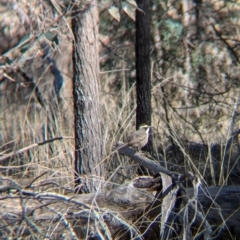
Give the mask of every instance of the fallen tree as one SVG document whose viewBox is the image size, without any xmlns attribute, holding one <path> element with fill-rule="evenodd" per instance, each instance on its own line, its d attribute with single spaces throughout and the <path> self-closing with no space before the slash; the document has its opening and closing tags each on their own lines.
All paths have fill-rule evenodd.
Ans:
<svg viewBox="0 0 240 240">
<path fill-rule="evenodd" d="M 114 187 L 108 183 L 96 193 L 76 195 L 63 195 L 50 192 L 37 190 L 44 186 L 53 184 L 43 182 L 37 187 L 33 181 L 25 187 L 9 178 L 0 177 L 1 184 L 0 193 L 0 237 L 3 239 L 7 237 L 30 239 L 93 239 L 97 238 L 104 239 L 205 239 L 213 238 L 218 239 L 233 239 L 240 235 L 239 225 L 240 219 L 239 201 L 240 197 L 240 187 L 232 186 L 208 188 L 202 186 L 200 178 L 195 174 L 188 173 L 182 174 L 165 169 L 156 162 L 148 158 L 142 153 L 137 153 L 131 148 L 124 146 L 117 151 L 128 156 L 136 162 L 155 173 L 155 177 L 146 176 L 137 178 L 120 186 Z M 186 190 L 183 186 L 183 182 L 189 178 L 194 187 Z"/>
</svg>

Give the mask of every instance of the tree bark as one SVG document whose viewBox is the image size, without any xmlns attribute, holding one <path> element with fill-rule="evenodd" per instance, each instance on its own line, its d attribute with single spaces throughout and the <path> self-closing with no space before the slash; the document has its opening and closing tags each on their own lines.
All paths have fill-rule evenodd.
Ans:
<svg viewBox="0 0 240 240">
<path fill-rule="evenodd" d="M 136 50 L 136 75 L 137 97 L 137 128 L 141 123 L 151 124 L 151 90 L 150 67 L 150 30 L 149 23 L 150 25 L 149 18 L 149 1 L 141 0 L 137 0 L 138 6 L 145 12 L 136 11 L 136 47 L 135 52 Z"/>
<path fill-rule="evenodd" d="M 150 2 L 143 0 L 137 0 L 138 7 L 143 10 L 143 12 L 136 10 L 136 42 L 135 46 L 136 58 L 136 82 L 137 100 L 136 121 L 137 129 L 143 122 L 151 126 L 151 88 L 150 65 L 150 25 L 149 8 Z M 149 139 L 149 143 L 146 148 L 149 152 L 152 148 L 151 145 L 151 136 Z"/>
<path fill-rule="evenodd" d="M 74 87 L 73 91 L 74 97 L 75 130 L 75 171 L 76 175 L 75 182 L 78 187 L 77 192 L 82 193 L 93 192 L 97 190 L 100 182 L 98 177 L 103 176 L 103 169 L 102 165 L 96 166 L 102 160 L 102 144 L 101 121 L 101 115 L 99 95 L 99 65 L 98 32 L 98 16 L 97 1 L 95 0 L 81 12 L 72 19 L 72 27 L 75 40 L 73 53 Z"/>
</svg>

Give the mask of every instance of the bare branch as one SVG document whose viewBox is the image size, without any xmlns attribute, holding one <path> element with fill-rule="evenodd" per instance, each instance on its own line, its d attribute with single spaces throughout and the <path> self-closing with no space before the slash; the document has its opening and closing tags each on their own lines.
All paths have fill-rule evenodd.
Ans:
<svg viewBox="0 0 240 240">
<path fill-rule="evenodd" d="M 25 147 L 14 152 L 9 153 L 1 157 L 0 158 L 0 162 L 10 157 L 17 155 L 26 151 L 37 146 L 39 146 L 52 142 L 56 140 L 69 139 L 75 139 L 72 137 L 68 136 L 66 137 L 57 137 L 41 142 L 32 144 L 32 145 Z"/>
</svg>

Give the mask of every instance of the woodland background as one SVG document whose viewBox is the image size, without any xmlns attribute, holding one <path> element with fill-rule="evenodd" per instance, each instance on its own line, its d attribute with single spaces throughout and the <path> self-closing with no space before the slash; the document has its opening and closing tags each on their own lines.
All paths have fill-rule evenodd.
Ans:
<svg viewBox="0 0 240 240">
<path fill-rule="evenodd" d="M 181 164 L 187 167 L 186 160 L 190 158 L 210 185 L 238 184 L 240 173 L 239 158 L 240 147 L 238 139 L 240 102 L 240 33 L 240 1 L 220 0 L 211 1 L 199 0 L 169 0 L 159 1 L 151 0 L 151 64 L 153 145 L 160 161 Z M 1 0 L 0 5 L 0 144 L 0 157 L 37 142 L 41 142 L 59 136 L 64 136 L 63 140 L 33 148 L 1 162 L 0 170 L 2 175 L 17 180 L 21 179 L 21 183 L 29 183 L 33 177 L 41 176 L 36 182 L 55 182 L 48 190 L 65 193 L 74 188 L 74 127 L 73 104 L 73 71 L 72 52 L 73 34 L 71 28 L 72 13 L 68 0 L 49 1 Z M 134 46 L 135 22 L 124 11 L 122 2 L 114 2 L 120 8 L 120 21 L 113 18 L 108 11 L 114 3 L 110 1 L 98 1 L 99 19 L 100 100 L 102 116 L 102 132 L 103 160 L 106 171 L 105 180 L 120 184 L 136 176 L 137 168 L 130 160 L 109 156 L 116 141 L 124 139 L 135 127 L 136 94 L 135 89 L 135 57 Z M 91 2 L 81 1 L 82 11 Z M 228 149 L 229 139 L 234 136 L 233 143 Z"/>
<path fill-rule="evenodd" d="M 194 142 L 209 145 L 216 143 L 225 144 L 227 140 L 239 126 L 239 1 L 185 1 L 152 1 L 151 8 L 151 58 L 152 104 L 152 124 L 155 130 L 154 141 L 155 149 L 160 147 L 163 151 L 173 142 L 184 147 L 186 142 Z M 27 84 L 23 76 L 15 75 L 12 79 L 5 77 L 3 67 L 1 71 L 1 150 L 3 154 L 55 136 L 73 136 L 72 73 L 72 37 L 69 14 L 62 18 L 57 13 L 57 6 L 67 9 L 67 2 L 61 1 L 54 3 L 46 1 L 41 4 L 37 1 L 1 1 L 1 46 L 0 50 L 2 66 L 6 66 L 7 61 L 11 61 L 7 69 L 19 68 L 32 82 Z M 121 139 L 128 133 L 134 130 L 135 114 L 135 98 L 134 21 L 120 8 L 121 22 L 112 18 L 108 11 L 112 2 L 100 1 L 99 6 L 100 22 L 99 20 L 100 34 L 99 38 L 101 71 L 100 78 L 103 138 L 102 143 L 106 157 L 110 153 L 115 141 Z M 23 171 L 24 175 L 58 166 L 60 162 L 63 167 L 58 171 L 67 171 L 73 160 L 73 147 L 71 139 L 39 148 L 14 158 L 14 163 L 9 163 L 11 167 L 5 170 L 13 172 L 12 164 L 21 165 L 30 163 Z"/>
</svg>

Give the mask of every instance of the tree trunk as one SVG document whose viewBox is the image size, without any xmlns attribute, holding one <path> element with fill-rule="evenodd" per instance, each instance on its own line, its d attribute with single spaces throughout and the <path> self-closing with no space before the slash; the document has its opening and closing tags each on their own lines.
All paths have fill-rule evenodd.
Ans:
<svg viewBox="0 0 240 240">
<path fill-rule="evenodd" d="M 102 159 L 102 145 L 101 122 L 101 107 L 99 97 L 99 65 L 98 32 L 98 12 L 96 0 L 94 0 L 87 8 L 72 19 L 72 27 L 75 40 L 73 53 L 74 87 L 73 91 L 74 95 L 75 132 L 75 171 L 76 175 L 75 182 L 78 187 L 77 192 L 81 193 L 94 192 L 98 187 L 100 182 L 99 177 L 104 175 L 102 165 L 97 166 Z"/>
<path fill-rule="evenodd" d="M 137 0 L 138 7 L 144 11 L 144 13 L 140 11 L 136 11 L 136 43 L 135 47 L 136 57 L 136 80 L 137 100 L 136 121 L 137 129 L 141 123 L 145 123 L 151 126 L 151 88 L 150 65 L 150 28 L 149 23 L 150 25 L 149 8 L 150 2 L 143 0 Z M 149 143 L 147 146 L 147 150 L 152 149 L 151 145 L 151 136 Z"/>
</svg>

